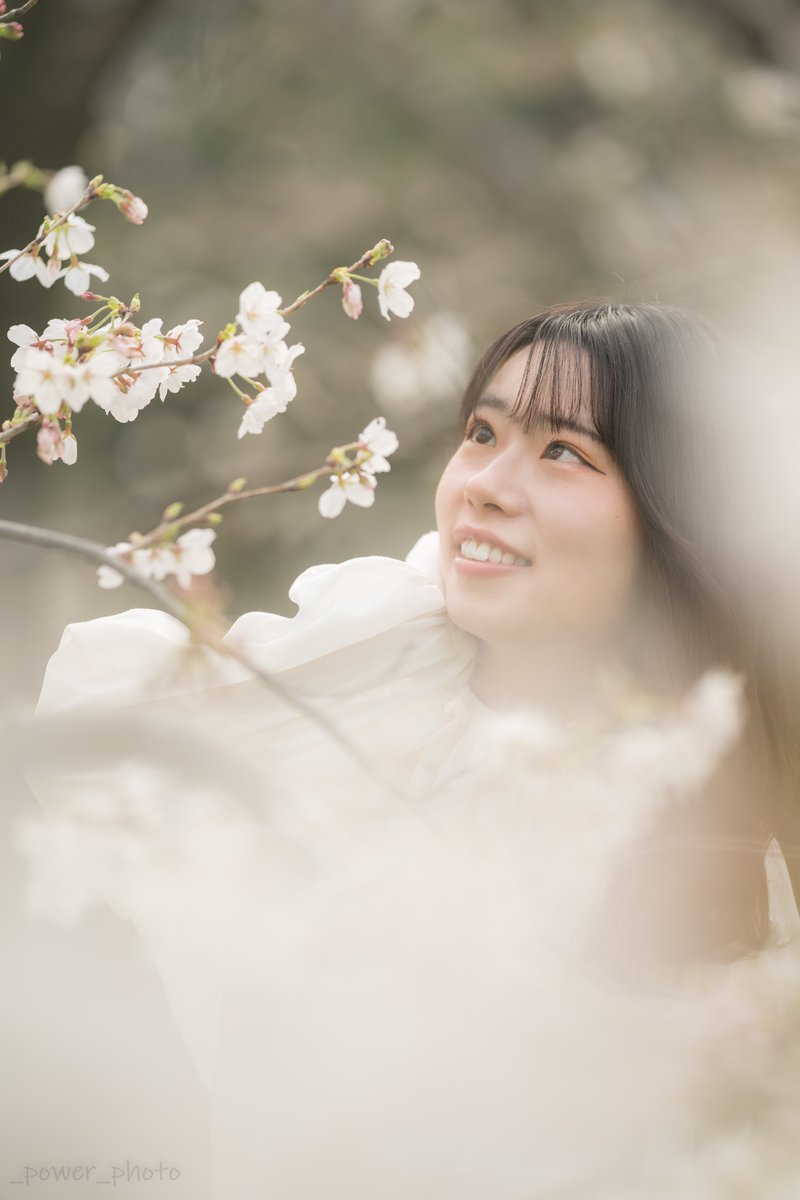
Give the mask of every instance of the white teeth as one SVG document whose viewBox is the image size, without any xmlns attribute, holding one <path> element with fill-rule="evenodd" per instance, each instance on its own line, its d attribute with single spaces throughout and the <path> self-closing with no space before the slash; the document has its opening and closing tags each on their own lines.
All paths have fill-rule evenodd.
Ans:
<svg viewBox="0 0 800 1200">
<path fill-rule="evenodd" d="M 523 567 L 531 565 L 529 560 L 521 556 L 516 556 L 508 552 L 503 552 L 499 547 L 493 546 L 486 542 L 478 543 L 471 539 L 461 542 L 460 549 L 461 556 L 477 561 L 489 561 L 497 564 L 514 565 Z"/>
</svg>

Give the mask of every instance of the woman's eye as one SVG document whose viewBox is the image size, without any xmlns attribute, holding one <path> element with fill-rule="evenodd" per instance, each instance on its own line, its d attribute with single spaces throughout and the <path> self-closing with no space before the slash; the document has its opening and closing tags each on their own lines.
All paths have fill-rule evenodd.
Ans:
<svg viewBox="0 0 800 1200">
<path fill-rule="evenodd" d="M 553 442 L 548 445 L 543 456 L 555 461 L 570 462 L 575 462 L 587 465 L 584 459 L 572 449 L 563 443 L 557 442 Z"/>
<path fill-rule="evenodd" d="M 490 426 L 484 422 L 474 422 L 468 429 L 465 435 L 466 440 L 474 441 L 478 444 L 485 445 L 490 443 L 481 436 L 477 436 L 487 433 L 489 438 L 494 438 L 494 434 Z"/>
</svg>

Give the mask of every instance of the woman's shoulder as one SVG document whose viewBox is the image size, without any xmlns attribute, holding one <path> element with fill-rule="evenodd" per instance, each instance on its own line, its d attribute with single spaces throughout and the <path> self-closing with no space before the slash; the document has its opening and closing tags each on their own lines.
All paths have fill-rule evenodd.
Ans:
<svg viewBox="0 0 800 1200">
<path fill-rule="evenodd" d="M 355 557 L 336 564 L 317 564 L 300 573 L 287 594 L 298 610 L 291 618 L 263 612 L 247 612 L 232 625 L 226 639 L 248 647 L 265 669 L 283 670 L 354 644 L 378 637 L 400 627 L 446 628 L 448 624 L 438 559 L 438 535 L 433 531 L 420 537 L 404 560 L 376 555 Z"/>
</svg>

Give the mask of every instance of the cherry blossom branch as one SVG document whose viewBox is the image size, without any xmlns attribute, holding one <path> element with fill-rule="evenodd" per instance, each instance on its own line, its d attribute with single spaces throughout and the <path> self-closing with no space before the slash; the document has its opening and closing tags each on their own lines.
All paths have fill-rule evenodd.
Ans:
<svg viewBox="0 0 800 1200">
<path fill-rule="evenodd" d="M 103 546 L 87 539 L 20 523 L 0 519 L 0 537 L 45 548 L 62 550 L 100 565 L 105 564 L 121 574 L 131 583 L 150 594 L 161 606 L 185 624 L 186 606 L 180 603 L 169 590 L 135 570 L 132 566 L 113 555 Z"/>
<path fill-rule="evenodd" d="M 47 173 L 37 168 L 31 163 L 24 159 L 13 164 L 10 169 L 3 164 L 4 175 L 0 176 L 0 197 L 15 187 L 23 186 L 38 190 L 44 186 L 48 177 Z"/>
<path fill-rule="evenodd" d="M 221 508 L 234 502 L 265 495 L 304 490 L 309 487 L 321 477 L 332 474 L 337 468 L 332 462 L 326 464 L 282 483 L 244 490 L 244 486 L 236 486 L 240 481 L 234 481 L 223 495 L 187 514 L 178 516 L 174 519 L 166 519 L 148 533 L 140 538 L 132 538 L 134 550 L 144 549 L 160 541 L 167 535 L 172 536 L 185 526 L 195 524 Z M 359 443 L 352 443 L 338 449 L 343 450 L 355 449 Z"/>
<path fill-rule="evenodd" d="M 0 446 L 8 443 L 16 437 L 25 432 L 29 429 L 41 423 L 43 416 L 40 412 L 35 411 L 15 423 L 10 420 L 6 420 L 0 428 Z"/>
<path fill-rule="evenodd" d="M 43 222 L 39 232 L 30 242 L 13 257 L 4 261 L 0 266 L 0 275 L 7 270 L 20 259 L 42 244 L 53 231 L 68 223 L 68 219 L 90 203 L 97 197 L 97 187 L 103 177 L 98 176 L 90 182 L 83 195 L 67 210 L 63 213 L 57 214 L 48 221 Z"/>
<path fill-rule="evenodd" d="M 235 644 L 226 641 L 217 622 L 205 618 L 158 583 L 144 576 L 98 543 L 68 534 L 0 519 L 0 537 L 44 548 L 62 550 L 95 563 L 107 565 L 158 601 L 159 605 L 188 629 L 193 638 L 219 654 L 233 659 L 294 710 L 314 723 L 376 782 L 397 798 L 406 799 L 392 781 L 384 777 L 377 768 L 339 729 L 329 717 L 286 688 Z"/>
<path fill-rule="evenodd" d="M 388 239 L 381 239 L 377 244 L 348 267 L 334 268 L 324 280 L 315 287 L 300 294 L 290 305 L 275 311 L 284 318 L 297 310 L 330 286 L 341 285 L 346 277 L 363 268 L 377 263 L 394 252 L 394 247 Z M 170 360 L 167 364 L 162 360 L 156 362 L 131 365 L 117 372 L 113 378 L 118 378 L 127 374 L 162 368 L 167 365 L 172 369 L 185 366 L 202 364 L 214 356 L 219 348 L 216 344 L 200 354 L 180 360 Z"/>
<path fill-rule="evenodd" d="M 205 351 L 197 355 L 184 359 L 175 360 L 171 359 L 141 364 L 129 364 L 114 374 L 111 378 L 117 378 L 124 376 L 167 366 L 171 369 L 191 365 L 201 364 L 209 360 L 216 352 L 218 348 L 216 344 Z"/>
<path fill-rule="evenodd" d="M 5 22 L 24 15 L 39 1 L 37 0 L 26 0 L 26 2 L 16 9 L 2 14 L 0 14 L 0 21 Z"/>
<path fill-rule="evenodd" d="M 302 293 L 288 306 L 277 311 L 283 318 L 295 311 L 328 287 L 343 283 L 343 275 L 348 275 L 364 267 L 373 265 L 393 252 L 395 247 L 386 239 L 382 239 L 369 251 L 364 254 L 354 263 L 350 267 L 333 269 L 327 277 L 313 289 Z"/>
</svg>

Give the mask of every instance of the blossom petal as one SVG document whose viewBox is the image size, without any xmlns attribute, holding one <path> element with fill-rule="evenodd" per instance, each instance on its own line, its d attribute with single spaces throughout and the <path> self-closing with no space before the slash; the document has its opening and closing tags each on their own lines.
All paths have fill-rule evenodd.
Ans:
<svg viewBox="0 0 800 1200">
<path fill-rule="evenodd" d="M 343 510 L 345 503 L 345 499 L 344 488 L 337 482 L 332 483 L 329 489 L 320 495 L 318 505 L 320 514 L 324 517 L 331 518 L 338 516 Z"/>
</svg>

